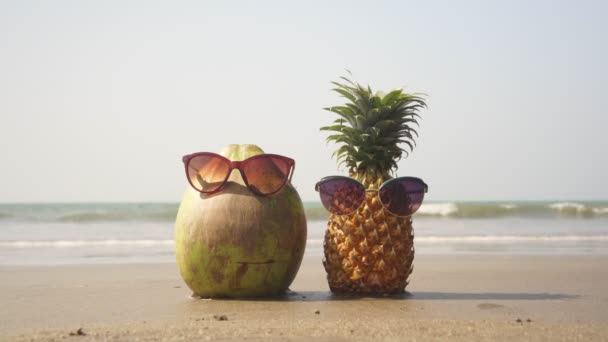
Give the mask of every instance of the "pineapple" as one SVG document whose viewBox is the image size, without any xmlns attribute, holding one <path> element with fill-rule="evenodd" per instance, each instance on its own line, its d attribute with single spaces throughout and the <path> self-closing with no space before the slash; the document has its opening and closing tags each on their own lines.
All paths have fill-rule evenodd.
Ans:
<svg viewBox="0 0 608 342">
<path fill-rule="evenodd" d="M 377 192 L 366 192 L 365 202 L 354 213 L 347 215 L 330 215 L 324 241 L 324 264 L 330 289 L 333 293 L 388 294 L 402 293 L 407 285 L 409 276 L 413 269 L 414 250 L 413 241 L 414 237 L 411 217 L 397 217 L 386 211 L 380 202 Z M 419 110 L 427 106 L 421 95 L 405 93 L 401 88 L 385 94 L 380 92 L 374 94 L 369 86 L 364 87 L 345 77 L 341 77 L 342 82 L 332 82 L 337 88 L 331 89 L 347 100 L 346 105 L 323 108 L 340 116 L 330 125 L 320 129 L 334 133 L 326 138 L 340 145 L 333 155 L 341 165 L 347 166 L 350 177 L 358 180 L 368 189 L 378 189 L 397 170 L 397 161 L 411 152 L 415 145 L 414 136 L 419 137 L 413 126 L 418 126 Z"/>
</svg>

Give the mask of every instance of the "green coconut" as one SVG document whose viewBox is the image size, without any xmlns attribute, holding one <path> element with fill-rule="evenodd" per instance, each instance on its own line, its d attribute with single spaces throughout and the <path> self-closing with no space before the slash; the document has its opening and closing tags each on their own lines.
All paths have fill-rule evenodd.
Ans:
<svg viewBox="0 0 608 342">
<path fill-rule="evenodd" d="M 175 229 L 175 247 L 177 263 L 182 277 L 195 296 L 206 297 L 251 297 L 276 295 L 285 292 L 294 279 L 300 266 L 306 245 L 307 227 L 303 204 L 296 190 L 289 182 L 276 194 L 269 196 L 256 195 L 246 187 L 238 170 L 233 170 L 227 183 L 221 191 L 212 195 L 203 195 L 189 186 L 185 192 L 177 214 Z M 255 155 L 265 153 L 257 145 L 228 145 L 219 153 L 232 161 L 241 161 Z"/>
</svg>

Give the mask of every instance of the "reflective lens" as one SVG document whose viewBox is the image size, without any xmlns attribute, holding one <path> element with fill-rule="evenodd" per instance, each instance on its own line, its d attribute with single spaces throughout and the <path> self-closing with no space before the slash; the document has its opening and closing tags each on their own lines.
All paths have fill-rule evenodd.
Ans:
<svg viewBox="0 0 608 342">
<path fill-rule="evenodd" d="M 336 176 L 326 178 L 317 183 L 317 190 L 319 191 L 322 203 L 327 210 L 334 214 L 341 215 L 345 215 L 354 212 L 361 204 L 365 198 L 365 189 L 363 185 L 351 178 Z"/>
<path fill-rule="evenodd" d="M 229 175 L 230 167 L 230 163 L 225 159 L 212 155 L 204 155 L 196 155 L 188 161 L 187 167 L 187 171 L 190 183 L 197 191 L 205 193 L 210 193 L 218 190 L 224 183 Z"/>
<path fill-rule="evenodd" d="M 422 204 L 427 187 L 423 181 L 417 178 L 411 177 L 403 177 L 390 180 L 382 185 L 379 191 L 380 200 L 385 208 L 391 213 L 397 216 L 409 216 L 416 212 Z"/>
<path fill-rule="evenodd" d="M 291 169 L 293 164 L 290 159 L 281 156 L 271 155 L 260 155 L 249 158 L 241 165 L 241 169 L 244 173 L 244 177 L 250 188 L 255 192 L 265 195 L 273 194 L 281 189 L 286 182 L 291 172 Z"/>
</svg>

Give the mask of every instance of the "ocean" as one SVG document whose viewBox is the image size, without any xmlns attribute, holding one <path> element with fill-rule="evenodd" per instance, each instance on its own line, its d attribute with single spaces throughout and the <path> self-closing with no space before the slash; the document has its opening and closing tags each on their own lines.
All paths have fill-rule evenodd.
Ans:
<svg viewBox="0 0 608 342">
<path fill-rule="evenodd" d="M 49 265 L 72 264 L 174 262 L 173 240 L 174 222 L 179 203 L 94 203 L 90 204 L 0 204 L 0 265 Z M 436 254 L 589 255 L 608 254 L 608 202 L 506 202 L 448 202 L 424 204 L 414 216 L 415 246 L 417 255 Z M 318 202 L 306 202 L 305 207 L 308 220 L 308 236 L 306 255 L 321 258 L 323 254 L 322 246 L 327 214 Z"/>
</svg>

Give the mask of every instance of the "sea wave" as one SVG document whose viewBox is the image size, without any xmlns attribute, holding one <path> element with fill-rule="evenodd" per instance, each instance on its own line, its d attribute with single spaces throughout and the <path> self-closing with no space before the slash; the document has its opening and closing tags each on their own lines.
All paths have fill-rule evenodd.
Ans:
<svg viewBox="0 0 608 342">
<path fill-rule="evenodd" d="M 462 219 L 515 217 L 532 218 L 608 218 L 608 203 L 603 202 L 593 203 L 559 202 L 506 202 L 502 203 L 488 202 L 432 202 L 423 204 L 415 214 L 415 218 L 420 218 L 424 219 L 426 217 Z M 322 208 L 315 207 L 313 208 L 307 208 L 307 217 L 311 220 L 325 220 L 328 216 L 327 212 Z"/>
<path fill-rule="evenodd" d="M 501 204 L 500 206 L 501 208 L 509 210 L 518 208 L 518 206 L 513 204 Z"/>
<path fill-rule="evenodd" d="M 7 221 L 41 223 L 84 223 L 107 222 L 140 221 L 138 222 L 171 222 L 175 220 L 178 208 L 178 204 L 164 204 L 146 203 L 142 204 L 118 203 L 105 204 L 101 203 L 99 204 L 0 204 L 0 221 Z"/>
<path fill-rule="evenodd" d="M 567 202 L 545 203 L 466 203 L 468 202 L 456 203 L 450 202 L 448 203 L 439 203 L 423 204 L 416 214 L 417 217 L 423 217 L 427 216 L 455 218 L 489 218 L 512 217 L 521 217 L 532 218 L 536 217 L 551 218 L 608 218 L 608 206 L 604 203 L 589 203 Z"/>
<path fill-rule="evenodd" d="M 146 240 L 123 240 L 109 239 L 107 240 L 26 240 L 4 241 L 0 241 L 0 248 L 67 248 L 90 247 L 103 247 L 126 246 L 154 247 L 155 246 L 174 246 L 174 240 L 167 239 L 163 240 L 154 240 L 150 239 Z M 322 245 L 323 241 L 322 239 L 309 239 L 306 244 L 310 246 Z"/>
<path fill-rule="evenodd" d="M 97 247 L 128 246 L 136 246 L 145 247 L 173 245 L 175 241 L 171 240 L 112 240 L 38 240 L 40 241 L 32 240 L 4 241 L 0 241 L 0 247 L 17 248 L 64 248 L 87 247 Z"/>
<path fill-rule="evenodd" d="M 416 237 L 415 239 L 416 243 L 499 243 L 532 242 L 575 242 L 598 241 L 608 241 L 608 235 L 537 235 L 533 236 L 517 235 L 493 236 L 434 236 Z"/>
<path fill-rule="evenodd" d="M 429 204 L 423 204 L 418 211 L 416 215 L 433 216 L 450 216 L 456 214 L 459 210 L 458 206 L 454 203 L 433 203 Z"/>
<path fill-rule="evenodd" d="M 593 206 L 587 205 L 583 203 L 571 202 L 561 202 L 559 203 L 555 203 L 548 206 L 551 209 L 557 212 L 561 215 L 576 216 L 584 216 L 588 217 L 593 216 L 608 216 L 608 207 L 602 206 Z"/>
<path fill-rule="evenodd" d="M 604 208 L 594 208 L 592 209 L 593 213 L 594 213 L 598 215 L 608 215 L 608 207 Z"/>
<path fill-rule="evenodd" d="M 472 203 L 462 202 L 460 203 L 452 202 L 446 203 L 437 203 L 423 204 L 415 215 L 418 217 L 423 217 L 427 216 L 434 217 L 459 218 L 496 218 L 510 216 L 532 216 L 542 214 L 545 210 L 539 206 L 529 204 L 525 205 L 510 203 Z"/>
<path fill-rule="evenodd" d="M 528 236 L 524 235 L 473 235 L 471 236 L 418 236 L 414 239 L 416 244 L 460 244 L 473 243 L 477 244 L 516 243 L 553 243 L 576 242 L 608 242 L 608 235 L 532 235 Z M 0 241 L 0 248 L 16 248 L 20 249 L 51 248 L 69 248 L 92 247 L 149 247 L 170 246 L 174 246 L 174 240 L 169 239 L 163 240 L 118 240 L 111 239 L 107 240 L 42 240 L 38 241 L 32 240 Z M 309 239 L 307 243 L 308 248 L 323 246 L 323 239 Z"/>
<path fill-rule="evenodd" d="M 115 204 L 22 204 L 14 205 L 0 204 L 0 222 L 63 223 L 85 224 L 103 222 L 174 222 L 177 214 L 178 203 L 158 204 Z M 547 218 L 599 218 L 608 219 L 608 202 L 461 202 L 451 201 L 449 202 L 436 202 L 424 203 L 415 215 L 416 218 L 448 218 L 452 219 L 467 218 L 500 218 L 504 217 Z M 318 202 L 307 202 L 305 206 L 306 216 L 309 221 L 320 221 L 327 220 L 329 214 Z"/>
</svg>

